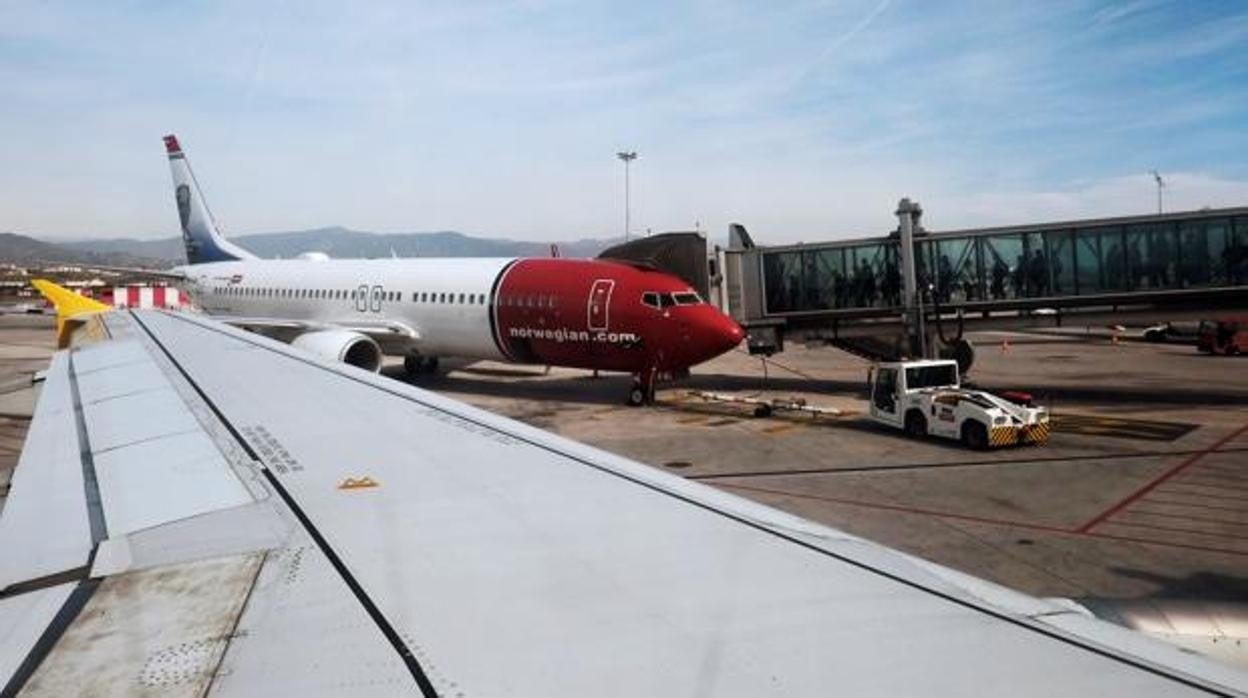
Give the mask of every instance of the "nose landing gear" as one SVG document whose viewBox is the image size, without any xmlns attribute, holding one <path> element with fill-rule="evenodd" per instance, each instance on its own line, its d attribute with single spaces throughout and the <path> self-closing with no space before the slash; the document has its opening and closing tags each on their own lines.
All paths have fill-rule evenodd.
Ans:
<svg viewBox="0 0 1248 698">
<path fill-rule="evenodd" d="M 655 396 L 655 387 L 658 376 L 658 369 L 650 369 L 634 376 L 633 384 L 629 392 L 627 402 L 628 406 L 637 407 L 653 403 Z"/>
</svg>

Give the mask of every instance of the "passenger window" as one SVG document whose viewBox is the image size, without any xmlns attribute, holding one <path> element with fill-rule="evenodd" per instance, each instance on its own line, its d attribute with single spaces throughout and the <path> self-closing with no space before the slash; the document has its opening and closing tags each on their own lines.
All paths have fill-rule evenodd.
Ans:
<svg viewBox="0 0 1248 698">
<path fill-rule="evenodd" d="M 458 297 L 458 303 L 463 304 L 465 299 L 465 295 L 461 292 Z"/>
</svg>

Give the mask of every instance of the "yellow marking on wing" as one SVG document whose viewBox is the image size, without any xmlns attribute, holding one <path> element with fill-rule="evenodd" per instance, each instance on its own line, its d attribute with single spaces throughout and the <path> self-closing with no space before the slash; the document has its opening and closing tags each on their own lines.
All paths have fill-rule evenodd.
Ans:
<svg viewBox="0 0 1248 698">
<path fill-rule="evenodd" d="M 357 478 L 346 478 L 338 485 L 338 489 L 347 490 L 355 489 L 374 488 L 380 486 L 378 482 L 369 476 Z"/>
</svg>

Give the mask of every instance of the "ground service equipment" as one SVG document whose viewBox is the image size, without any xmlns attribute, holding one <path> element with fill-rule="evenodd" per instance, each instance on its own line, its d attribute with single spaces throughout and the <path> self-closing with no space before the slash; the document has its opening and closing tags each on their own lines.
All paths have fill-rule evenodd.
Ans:
<svg viewBox="0 0 1248 698">
<path fill-rule="evenodd" d="M 878 363 L 872 368 L 870 416 L 877 422 L 902 429 L 912 436 L 930 435 L 960 440 L 968 446 L 977 449 L 1018 444 L 1041 444 L 1047 441 L 1050 429 L 1048 410 L 979 390 L 964 389 L 960 384 L 957 363 L 951 360 L 920 360 Z"/>
</svg>

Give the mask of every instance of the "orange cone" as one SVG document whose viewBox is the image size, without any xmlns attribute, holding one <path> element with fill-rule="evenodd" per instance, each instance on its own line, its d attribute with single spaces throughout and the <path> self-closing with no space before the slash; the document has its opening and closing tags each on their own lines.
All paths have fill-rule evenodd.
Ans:
<svg viewBox="0 0 1248 698">
<path fill-rule="evenodd" d="M 1008 338 L 1003 338 L 1001 346 L 1001 350 L 1003 354 L 1010 352 L 1010 346 Z"/>
</svg>

